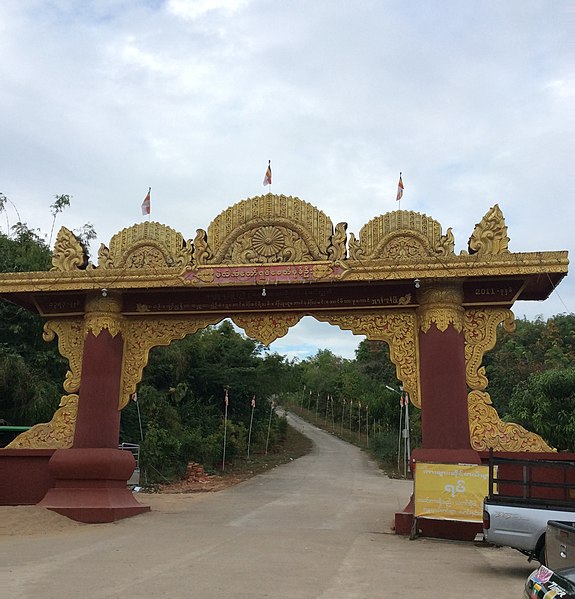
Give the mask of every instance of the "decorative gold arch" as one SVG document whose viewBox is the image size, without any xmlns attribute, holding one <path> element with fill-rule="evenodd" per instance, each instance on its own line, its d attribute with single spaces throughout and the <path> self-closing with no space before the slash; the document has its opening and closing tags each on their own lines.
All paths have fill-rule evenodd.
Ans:
<svg viewBox="0 0 575 599">
<path fill-rule="evenodd" d="M 358 239 L 352 232 L 347 240 L 347 223 L 333 224 L 328 215 L 296 197 L 268 194 L 240 201 L 217 216 L 206 230 L 198 228 L 192 242 L 170 227 L 154 222 L 143 222 L 124 229 L 100 247 L 97 266 L 90 264 L 83 244 L 64 226 L 57 235 L 50 273 L 0 274 L 0 295 L 24 297 L 26 307 L 36 307 L 47 317 L 43 337 L 48 341 L 57 338 L 59 351 L 69 362 L 61 404 L 50 423 L 35 426 L 10 446 L 24 447 L 69 447 L 72 442 L 81 372 L 85 332 L 108 328 L 113 335 L 121 334 L 125 343 L 119 409 L 125 406 L 140 380 L 152 347 L 166 344 L 229 317 L 250 336 L 267 345 L 286 334 L 305 314 L 374 340 L 387 341 L 397 374 L 416 406 L 420 406 L 418 330 L 433 322 L 440 329 L 451 324 L 465 336 L 470 436 L 475 449 L 490 447 L 511 451 L 549 451 L 543 440 L 515 424 L 502 422 L 490 402 L 482 360 L 484 353 L 494 346 L 498 324 L 512 322 L 511 304 L 525 292 L 525 299 L 536 299 L 558 283 L 567 272 L 567 252 L 511 254 L 503 215 L 498 205 L 493 206 L 473 230 L 467 250 L 455 255 L 452 229 L 443 234 L 441 224 L 420 212 L 396 210 L 374 218 L 361 228 Z M 265 303 L 247 308 L 195 310 L 193 300 L 177 314 L 156 309 L 144 299 L 127 309 L 125 301 L 130 293 L 143 298 L 147 292 L 223 289 L 230 285 L 238 291 L 271 281 L 285 288 L 321 285 L 344 290 L 346 284 L 373 290 L 374 285 L 394 285 L 394 292 L 385 296 L 387 287 L 358 305 L 332 298 L 328 307 L 309 307 L 303 303 L 271 309 Z M 507 286 L 494 306 L 473 306 L 465 292 L 465 281 L 478 281 L 487 290 L 494 277 L 505 277 Z M 457 298 L 417 311 L 427 290 L 452 297 L 451 281 L 458 281 Z M 62 302 L 61 312 L 43 312 L 42 294 L 75 293 L 79 296 Z M 427 280 L 420 291 L 412 285 L 415 278 Z"/>
<path fill-rule="evenodd" d="M 239 264 L 322 261 L 328 259 L 341 259 L 345 254 L 345 223 L 338 224 L 338 234 L 336 235 L 331 221 L 324 213 L 308 203 L 290 196 L 267 194 L 242 201 L 229 208 L 217 217 L 209 226 L 207 234 L 199 228 L 194 243 L 195 248 L 194 257 L 197 264 Z"/>
</svg>

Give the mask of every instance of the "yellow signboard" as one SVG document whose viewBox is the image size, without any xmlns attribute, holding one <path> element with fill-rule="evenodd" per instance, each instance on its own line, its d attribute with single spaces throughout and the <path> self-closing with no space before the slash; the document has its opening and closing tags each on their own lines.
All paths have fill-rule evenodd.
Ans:
<svg viewBox="0 0 575 599">
<path fill-rule="evenodd" d="M 415 516 L 426 518 L 478 522 L 482 521 L 483 501 L 488 491 L 489 467 L 479 465 L 422 463 L 417 462 L 415 472 Z"/>
</svg>

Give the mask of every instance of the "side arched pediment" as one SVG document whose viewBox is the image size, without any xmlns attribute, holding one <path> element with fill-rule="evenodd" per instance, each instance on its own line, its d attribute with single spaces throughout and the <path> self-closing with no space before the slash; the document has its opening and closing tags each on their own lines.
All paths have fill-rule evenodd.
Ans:
<svg viewBox="0 0 575 599">
<path fill-rule="evenodd" d="M 191 243 L 185 241 L 182 235 L 168 226 L 155 222 L 144 222 L 124 229 L 111 238 L 109 248 L 102 244 L 99 253 L 99 268 L 182 268 L 191 264 Z"/>
<path fill-rule="evenodd" d="M 194 256 L 196 264 L 237 264 L 299 262 L 331 260 L 345 258 L 345 223 L 338 225 L 335 233 L 331 219 L 312 205 L 297 198 L 281 195 L 267 194 L 242 201 L 223 212 L 209 225 L 208 231 L 198 230 L 194 243 Z"/>
<path fill-rule="evenodd" d="M 349 244 L 350 258 L 358 260 L 371 259 L 408 260 L 437 255 L 454 255 L 454 238 L 450 228 L 443 236 L 440 223 L 424 214 L 411 211 L 404 211 L 398 210 L 376 217 L 363 226 L 358 241 L 351 233 Z"/>
</svg>

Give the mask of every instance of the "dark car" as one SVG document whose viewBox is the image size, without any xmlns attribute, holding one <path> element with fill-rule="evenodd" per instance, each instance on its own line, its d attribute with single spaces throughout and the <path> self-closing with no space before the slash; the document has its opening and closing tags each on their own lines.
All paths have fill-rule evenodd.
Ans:
<svg viewBox="0 0 575 599">
<path fill-rule="evenodd" d="M 525 586 L 524 599 L 575 599 L 575 568 L 569 568 L 556 572 L 542 565 L 529 576 Z"/>
</svg>

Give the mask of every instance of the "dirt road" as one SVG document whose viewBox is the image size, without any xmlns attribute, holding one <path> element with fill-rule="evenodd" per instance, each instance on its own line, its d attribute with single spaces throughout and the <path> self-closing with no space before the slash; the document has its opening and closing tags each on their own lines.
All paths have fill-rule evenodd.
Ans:
<svg viewBox="0 0 575 599">
<path fill-rule="evenodd" d="M 152 505 L 152 512 L 110 524 L 84 525 L 36 507 L 0 507 L 0 596 L 12 599 L 39 597 L 46 599 L 175 598 L 296 599 L 447 598 L 520 597 L 524 581 L 533 568 L 523 556 L 511 550 L 483 547 L 468 543 L 398 537 L 392 533 L 393 514 L 408 502 L 412 482 L 388 479 L 356 448 L 290 415 L 295 425 L 315 440 L 312 454 L 218 493 L 163 495 L 138 494 L 139 501 Z"/>
</svg>

